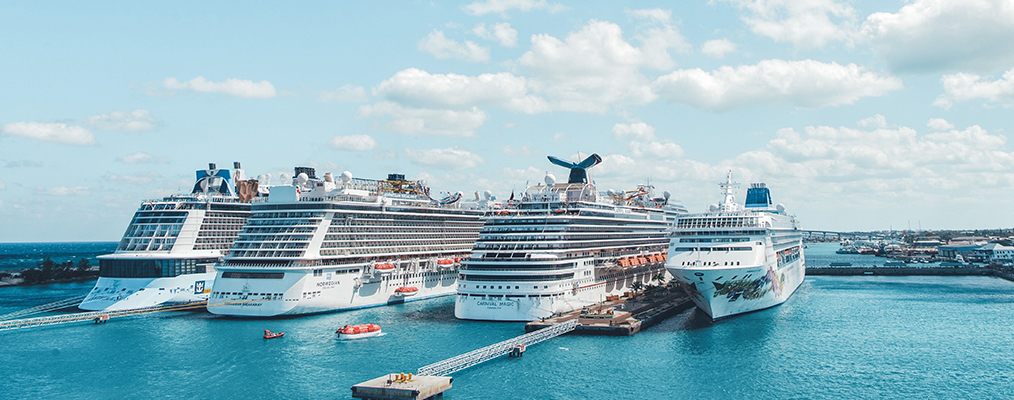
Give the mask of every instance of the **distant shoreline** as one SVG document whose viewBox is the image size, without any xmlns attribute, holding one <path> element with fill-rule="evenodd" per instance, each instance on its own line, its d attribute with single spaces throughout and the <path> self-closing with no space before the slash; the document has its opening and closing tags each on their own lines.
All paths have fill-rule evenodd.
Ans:
<svg viewBox="0 0 1014 400">
<path fill-rule="evenodd" d="M 32 286 L 62 283 L 70 283 L 94 281 L 98 279 L 98 275 L 90 276 L 86 276 L 51 280 L 42 282 L 24 283 L 23 279 L 0 280 L 0 288 L 11 287 Z"/>
</svg>

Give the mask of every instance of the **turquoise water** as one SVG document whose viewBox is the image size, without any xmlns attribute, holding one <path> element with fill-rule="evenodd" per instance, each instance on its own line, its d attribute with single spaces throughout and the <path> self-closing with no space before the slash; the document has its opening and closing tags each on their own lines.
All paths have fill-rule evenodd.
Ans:
<svg viewBox="0 0 1014 400">
<path fill-rule="evenodd" d="M 498 359 L 458 373 L 445 399 L 520 398 L 574 399 L 653 398 L 1005 398 L 1014 394 L 1014 283 L 990 277 L 812 277 L 782 306 L 711 323 L 704 314 L 692 309 L 632 337 L 563 336 L 531 347 L 522 359 Z M 453 298 L 292 319 L 242 320 L 215 317 L 204 312 L 178 313 L 111 321 L 104 325 L 73 325 L 0 333 L 5 380 L 0 386 L 0 398 L 152 398 L 289 399 L 348 398 L 351 385 L 391 372 L 412 372 L 418 367 L 523 333 L 523 324 L 460 321 L 453 318 Z M 88 291 L 90 285 L 68 284 L 31 288 L 0 288 L 0 305 L 29 306 L 31 294 L 68 297 Z M 386 336 L 350 342 L 335 341 L 333 331 L 344 323 L 381 323 Z M 831 259 L 836 245 L 810 244 L 808 260 L 817 263 L 825 252 Z M 265 340 L 260 337 L 264 329 L 288 332 L 283 339 Z"/>
</svg>

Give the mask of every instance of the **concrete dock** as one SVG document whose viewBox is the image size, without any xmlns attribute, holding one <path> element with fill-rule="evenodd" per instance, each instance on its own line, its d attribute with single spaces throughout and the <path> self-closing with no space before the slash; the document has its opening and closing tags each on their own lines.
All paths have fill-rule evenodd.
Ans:
<svg viewBox="0 0 1014 400">
<path fill-rule="evenodd" d="M 917 267 L 903 266 L 899 267 L 891 266 L 834 266 L 832 267 L 807 267 L 806 272 L 807 275 L 835 275 L 839 276 L 852 275 L 908 276 L 921 275 L 966 276 L 988 276 L 997 275 L 993 269 L 984 266 L 968 267 Z"/>
<path fill-rule="evenodd" d="M 649 289 L 634 296 L 625 296 L 606 301 L 592 306 L 526 324 L 526 331 L 531 332 L 566 321 L 577 319 L 580 325 L 573 331 L 582 334 L 618 336 L 627 336 L 632 335 L 677 313 L 693 307 L 693 303 L 680 286 L 673 284 L 668 286 Z"/>
<path fill-rule="evenodd" d="M 444 376 L 423 376 L 407 374 L 390 374 L 352 386 L 352 398 L 379 400 L 411 399 L 415 400 L 430 399 L 441 395 L 446 391 L 450 389 L 453 378 Z"/>
</svg>

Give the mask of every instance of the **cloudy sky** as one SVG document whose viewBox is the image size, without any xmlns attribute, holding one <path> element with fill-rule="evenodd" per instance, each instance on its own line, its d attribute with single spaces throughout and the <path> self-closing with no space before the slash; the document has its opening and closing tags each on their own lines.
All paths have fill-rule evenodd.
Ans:
<svg viewBox="0 0 1014 400">
<path fill-rule="evenodd" d="M 699 212 L 719 199 L 717 183 L 730 169 L 739 183 L 767 182 L 776 200 L 798 216 L 805 228 L 831 230 L 992 228 L 1014 226 L 1014 145 L 1009 143 L 1014 119 L 1014 0 L 849 1 L 845 0 L 714 0 L 706 2 L 646 2 L 523 0 L 489 0 L 473 2 L 406 2 L 378 5 L 368 2 L 302 2 L 297 6 L 164 2 L 159 4 L 0 2 L 0 214 L 0 241 L 118 240 L 141 200 L 188 189 L 198 168 L 240 160 L 249 173 L 277 176 L 299 164 L 374 179 L 396 171 L 428 182 L 435 190 L 472 192 L 487 189 L 504 198 L 551 172 L 564 177 L 566 172 L 548 163 L 546 154 L 572 158 L 595 152 L 605 160 L 589 172 L 600 189 L 628 189 L 647 180 Z"/>
</svg>

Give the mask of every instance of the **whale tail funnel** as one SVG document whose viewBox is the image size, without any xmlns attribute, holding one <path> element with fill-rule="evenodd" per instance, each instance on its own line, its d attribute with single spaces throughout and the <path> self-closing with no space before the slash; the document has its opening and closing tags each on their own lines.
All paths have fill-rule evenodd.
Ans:
<svg viewBox="0 0 1014 400">
<path fill-rule="evenodd" d="M 587 174 L 586 170 L 602 162 L 602 158 L 598 154 L 593 154 L 578 163 L 575 163 L 562 160 L 552 156 L 548 156 L 549 161 L 557 165 L 570 169 L 570 175 L 568 181 L 569 184 L 578 183 L 588 183 Z"/>
</svg>

